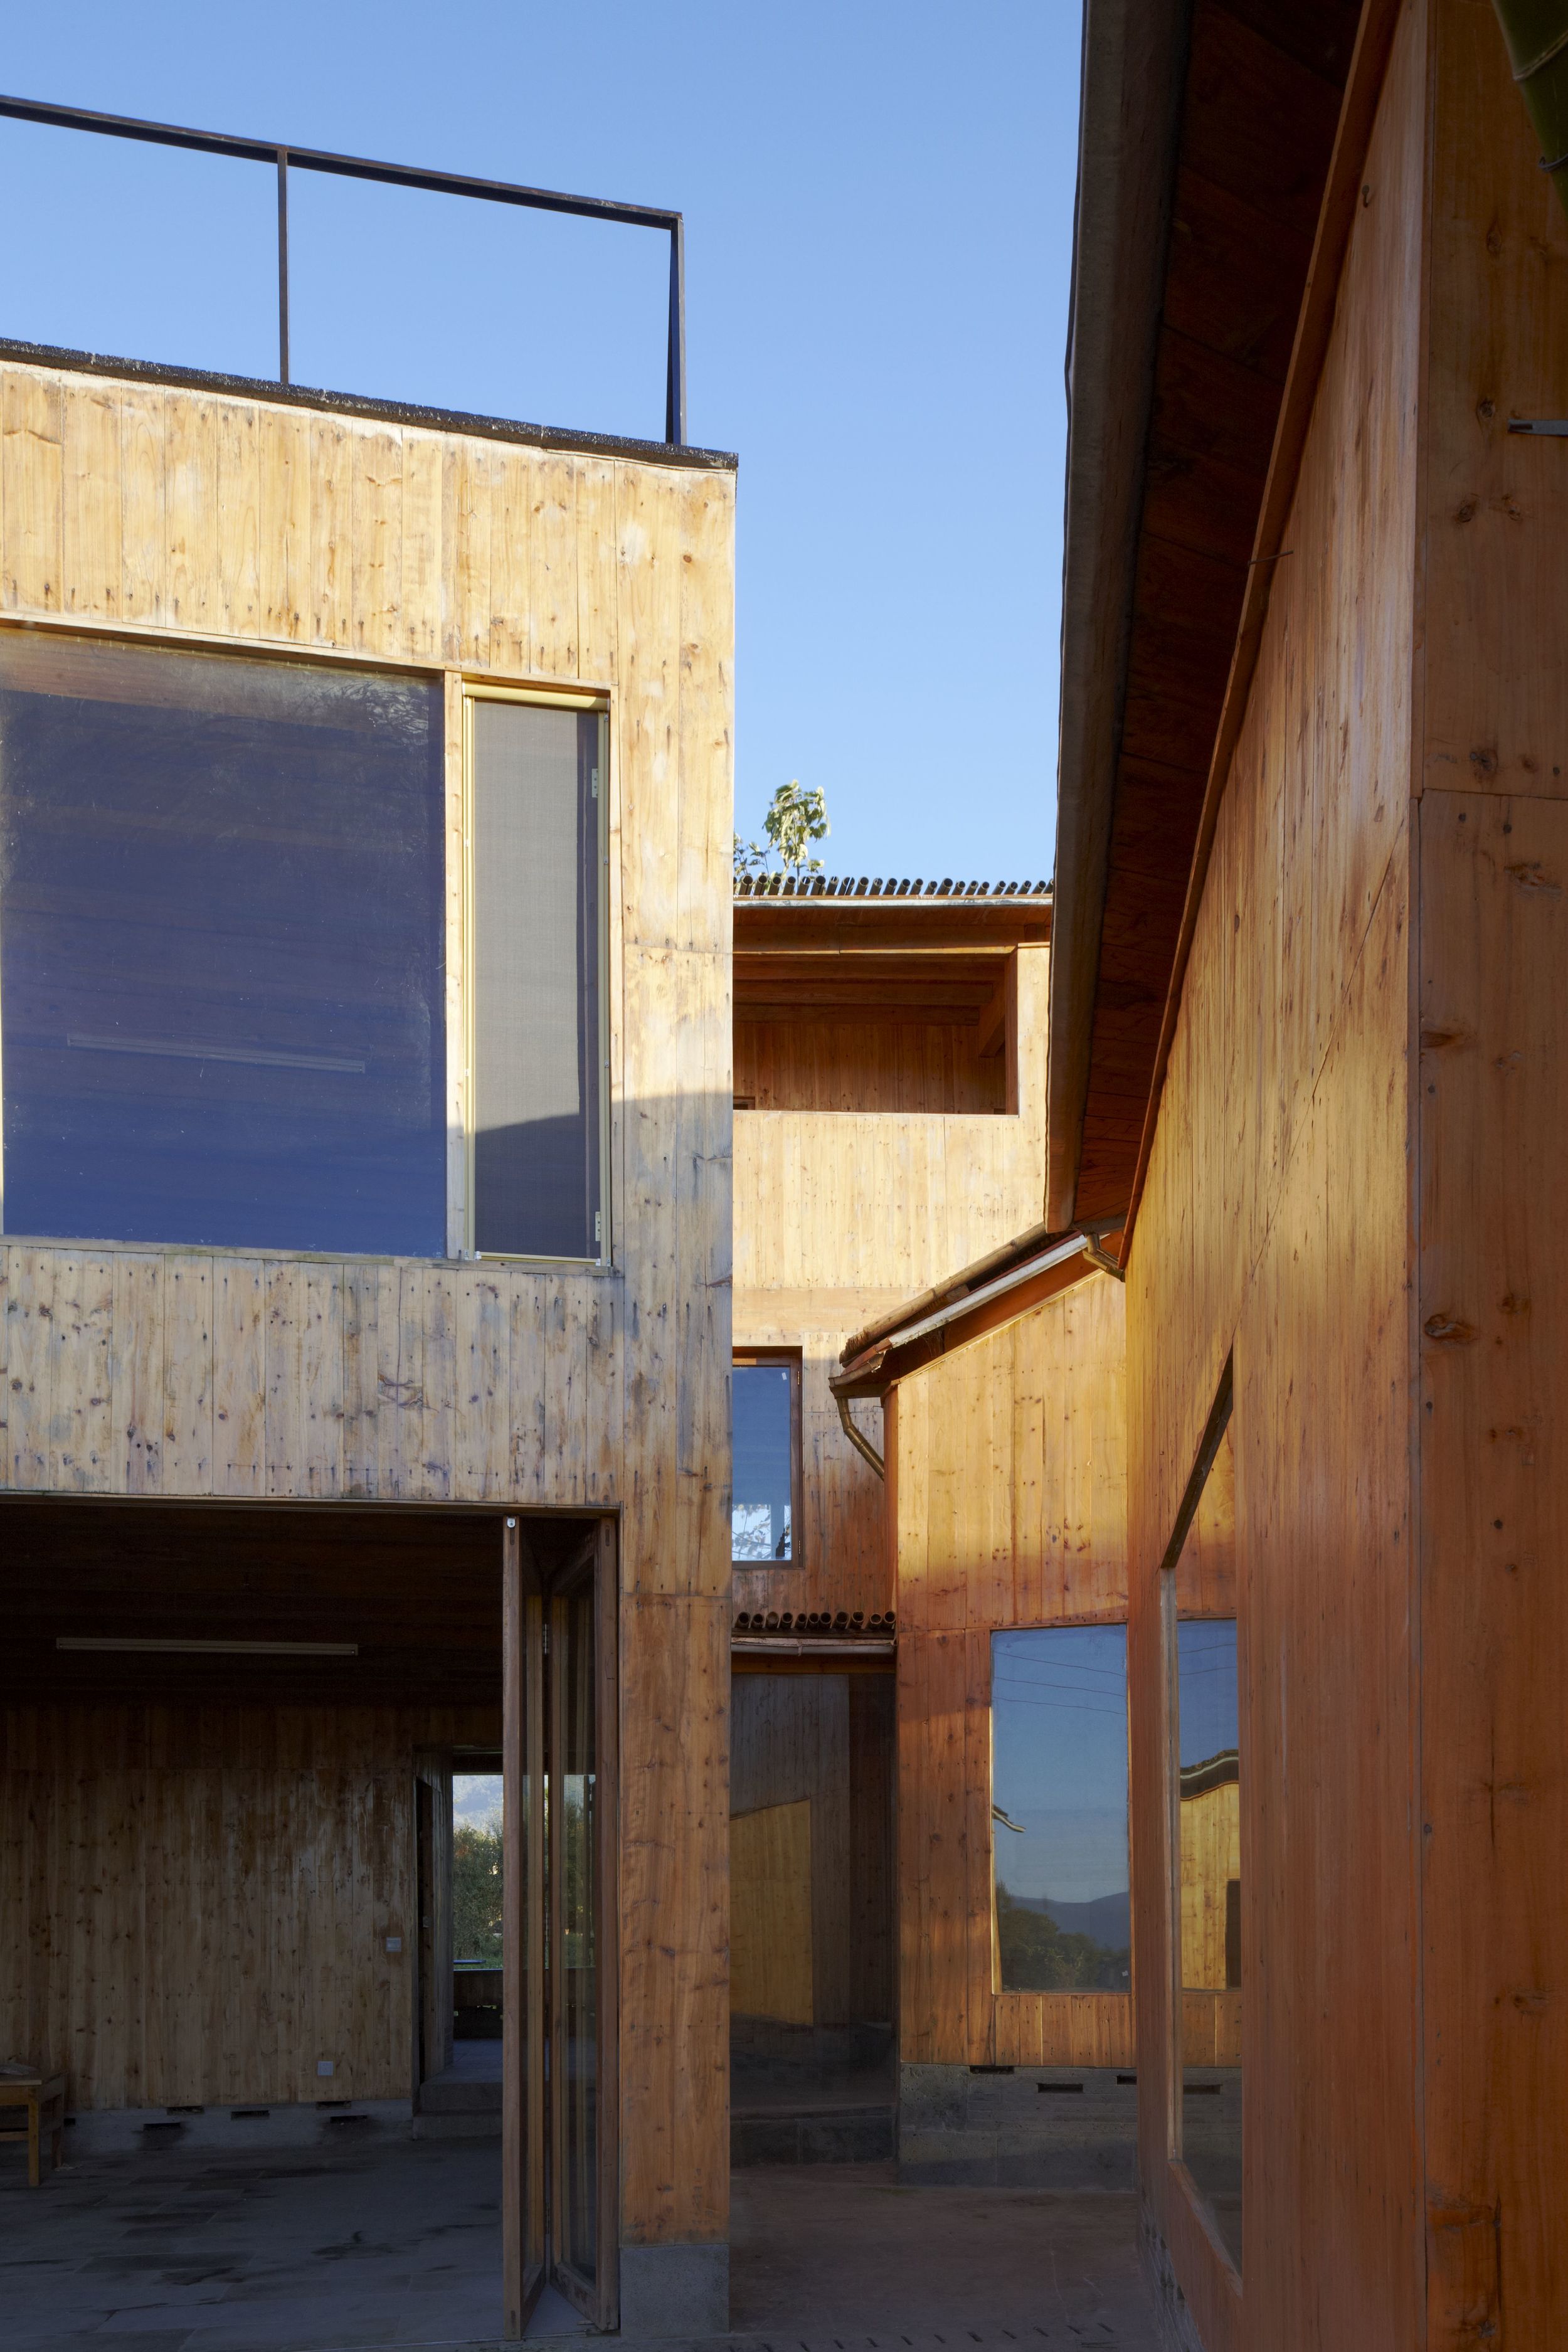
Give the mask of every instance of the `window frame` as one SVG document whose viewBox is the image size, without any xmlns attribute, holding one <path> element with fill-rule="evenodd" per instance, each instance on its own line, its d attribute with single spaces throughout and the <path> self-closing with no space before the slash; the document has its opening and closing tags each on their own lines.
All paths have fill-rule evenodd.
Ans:
<svg viewBox="0 0 1568 2352">
<path fill-rule="evenodd" d="M 609 695 L 601 689 L 577 691 L 512 685 L 465 675 L 457 682 L 460 703 L 460 1000 L 456 1061 L 461 1075 L 460 1124 L 462 1169 L 460 1191 L 449 1208 L 458 1231 L 447 1235 L 452 1256 L 469 1262 L 607 1269 L 614 1262 L 610 1058 L 610 892 L 609 818 L 613 737 Z M 476 1244 L 476 1037 L 474 838 L 474 705 L 484 701 L 507 703 L 598 715 L 600 752 L 595 834 L 598 866 L 596 961 L 598 976 L 598 1248 L 593 1255 L 579 1257 L 545 1254 L 480 1251 Z"/>
<path fill-rule="evenodd" d="M 1231 2279 L 1239 2284 L 1243 2272 L 1220 2235 L 1210 2199 L 1187 2165 L 1184 2151 L 1185 2030 L 1181 1817 L 1180 1626 L 1184 1623 L 1236 1623 L 1237 1647 L 1237 1786 L 1246 1788 L 1242 1591 L 1238 1576 L 1233 1618 L 1215 1617 L 1181 1608 L 1177 1580 L 1180 1563 L 1210 1475 L 1235 1414 L 1236 1370 L 1234 1347 L 1227 1354 L 1158 1573 L 1158 1624 L 1161 1647 L 1159 1754 L 1162 1780 L 1163 1890 L 1167 1937 L 1166 1963 L 1169 2027 L 1163 2053 L 1165 2160 L 1197 2222 Z M 1249 1875 L 1243 1853 L 1243 1885 Z"/>
<path fill-rule="evenodd" d="M 760 1561 L 731 1559 L 731 1571 L 744 1572 L 791 1573 L 805 1565 L 803 1454 L 803 1350 L 798 1347 L 737 1346 L 732 1347 L 731 1370 L 751 1366 L 779 1366 L 790 1372 L 791 1516 L 791 1557 L 786 1560 Z M 734 1415 L 731 1406 L 731 1439 Z"/>
</svg>

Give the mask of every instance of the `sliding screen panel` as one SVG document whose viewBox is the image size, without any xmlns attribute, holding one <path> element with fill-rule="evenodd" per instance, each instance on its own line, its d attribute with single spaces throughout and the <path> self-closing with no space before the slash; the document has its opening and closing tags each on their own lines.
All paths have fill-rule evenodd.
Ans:
<svg viewBox="0 0 1568 2352">
<path fill-rule="evenodd" d="M 0 632 L 0 1057 L 4 1081 L 4 1226 L 8 1233 L 99 1241 L 442 1256 L 445 1249 L 443 689 L 431 682 L 330 666 L 184 652 L 25 629 Z"/>
<path fill-rule="evenodd" d="M 594 1259 L 601 1254 L 600 1133 L 603 1053 L 601 1039 L 599 779 L 603 727 L 600 714 L 476 697 L 470 700 L 472 1152 L 472 1243 L 482 1255 Z"/>
</svg>

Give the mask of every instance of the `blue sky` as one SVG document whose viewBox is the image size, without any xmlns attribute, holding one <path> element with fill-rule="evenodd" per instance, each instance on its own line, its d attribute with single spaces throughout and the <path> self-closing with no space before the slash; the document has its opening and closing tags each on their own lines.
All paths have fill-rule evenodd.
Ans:
<svg viewBox="0 0 1568 2352">
<path fill-rule="evenodd" d="M 1075 164 L 1079 14 L 1075 0 L 984 0 L 963 11 L 912 5 L 547 9 L 489 0 L 450 14 L 395 0 L 279 0 L 262 15 L 183 0 L 74 0 L 58 9 L 7 12 L 4 87 L 28 96 L 680 208 L 687 217 L 690 438 L 740 452 L 736 785 L 742 829 L 755 834 L 773 786 L 795 776 L 828 793 L 830 871 L 1035 878 L 1050 871 L 1053 840 L 1064 410 L 1062 375 Z M 655 236 L 297 176 L 291 212 L 295 379 L 616 432 L 662 431 L 664 245 Z M 0 205 L 15 231 L 0 251 L 0 332 L 132 355 L 268 373 L 275 366 L 274 188 L 264 170 L 0 123 Z"/>
</svg>

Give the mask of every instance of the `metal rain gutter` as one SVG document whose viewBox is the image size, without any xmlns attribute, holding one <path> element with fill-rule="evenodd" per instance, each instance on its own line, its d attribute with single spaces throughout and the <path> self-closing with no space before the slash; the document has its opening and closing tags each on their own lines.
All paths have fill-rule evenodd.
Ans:
<svg viewBox="0 0 1568 2352">
<path fill-rule="evenodd" d="M 852 1360 L 839 1373 L 830 1376 L 829 1385 L 843 1415 L 847 1413 L 849 1389 L 879 1372 L 895 1348 L 901 1349 L 945 1330 L 953 1322 L 1078 1255 L 1087 1255 L 1093 1245 L 1089 1235 L 1078 1232 L 1058 1245 L 1021 1263 L 1003 1276 L 912 1323 L 900 1326 Z"/>
</svg>

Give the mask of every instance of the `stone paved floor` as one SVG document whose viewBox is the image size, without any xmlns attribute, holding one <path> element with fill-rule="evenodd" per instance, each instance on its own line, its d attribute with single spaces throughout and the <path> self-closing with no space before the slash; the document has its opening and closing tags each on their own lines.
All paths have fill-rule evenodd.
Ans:
<svg viewBox="0 0 1568 2352">
<path fill-rule="evenodd" d="M 1156 2352 L 1153 2310 L 1137 2255 L 1135 2196 L 1125 2192 L 900 2187 L 892 2164 L 752 2168 L 731 2176 L 731 2326 L 752 2339 L 771 2340 L 771 2352 L 796 2352 L 803 2336 L 814 2352 L 900 2351 L 948 2342 L 948 2352 L 974 2352 L 975 2338 L 1001 2352 L 1057 2352 L 1057 2347 L 1116 2347 L 1116 2352 Z"/>
<path fill-rule="evenodd" d="M 7 2352 L 78 2352 L 119 2342 L 133 2352 L 343 2352 L 353 2347 L 493 2347 L 500 2331 L 499 2141 L 427 2142 L 384 2135 L 371 2143 L 233 2155 L 169 2145 L 70 2163 L 33 2193 L 17 2167 L 0 2170 L 0 2333 Z M 756 2352 L 1152 2352 L 1157 2339 L 1135 2249 L 1135 2200 L 1124 2193 L 900 2188 L 891 2165 L 754 2168 L 733 2179 L 731 2337 L 714 2341 Z M 530 2337 L 562 2343 L 574 2317 L 557 2295 L 538 2312 Z"/>
</svg>

